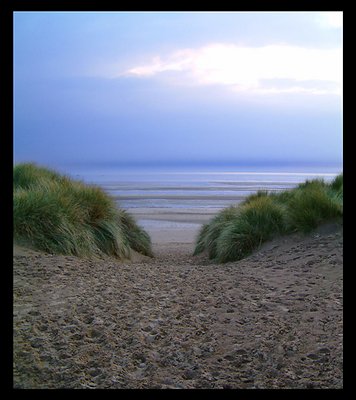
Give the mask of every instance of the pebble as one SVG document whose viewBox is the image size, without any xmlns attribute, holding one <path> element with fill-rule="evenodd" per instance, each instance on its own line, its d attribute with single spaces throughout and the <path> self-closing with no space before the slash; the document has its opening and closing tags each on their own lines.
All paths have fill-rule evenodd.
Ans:
<svg viewBox="0 0 356 400">
<path fill-rule="evenodd" d="M 45 340 L 40 338 L 35 338 L 31 340 L 31 346 L 34 348 L 38 348 L 42 347 L 45 343 Z"/>
<path fill-rule="evenodd" d="M 307 357 L 313 360 L 315 360 L 319 358 L 319 355 L 314 353 L 311 353 L 307 354 Z"/>
<path fill-rule="evenodd" d="M 193 369 L 190 369 L 186 371 L 183 374 L 183 378 L 189 380 L 193 379 L 197 376 L 198 372 L 197 371 Z"/>
</svg>

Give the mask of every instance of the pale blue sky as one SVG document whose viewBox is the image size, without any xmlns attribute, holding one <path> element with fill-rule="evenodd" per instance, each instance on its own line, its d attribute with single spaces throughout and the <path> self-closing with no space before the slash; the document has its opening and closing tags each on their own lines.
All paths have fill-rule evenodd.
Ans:
<svg viewBox="0 0 356 400">
<path fill-rule="evenodd" d="M 291 12 L 285 13 L 211 13 L 116 12 L 104 13 L 15 12 L 14 21 L 14 162 L 27 161 L 58 165 L 69 162 L 146 162 L 176 161 L 233 162 L 299 162 L 330 163 L 342 161 L 342 13 Z"/>
</svg>

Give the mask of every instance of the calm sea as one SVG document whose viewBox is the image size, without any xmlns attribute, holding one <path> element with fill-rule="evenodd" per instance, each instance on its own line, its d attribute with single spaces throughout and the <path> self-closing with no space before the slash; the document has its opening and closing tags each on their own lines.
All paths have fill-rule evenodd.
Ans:
<svg viewBox="0 0 356 400">
<path fill-rule="evenodd" d="M 167 215 L 167 220 L 172 219 L 168 215 L 177 214 L 196 215 L 212 214 L 229 205 L 239 203 L 244 197 L 259 190 L 278 191 L 292 188 L 308 179 L 321 178 L 328 182 L 342 171 L 342 167 L 333 166 L 293 167 L 272 166 L 266 167 L 261 166 L 255 167 L 209 167 L 205 166 L 183 167 L 127 168 L 119 166 L 86 166 L 82 165 L 61 168 L 59 169 L 76 179 L 102 187 L 109 195 L 113 196 L 119 206 L 133 213 L 142 225 L 151 225 L 158 221 L 162 225 L 162 215 Z M 189 224 L 189 218 L 179 223 Z M 154 215 L 160 213 L 161 217 L 157 219 Z"/>
</svg>

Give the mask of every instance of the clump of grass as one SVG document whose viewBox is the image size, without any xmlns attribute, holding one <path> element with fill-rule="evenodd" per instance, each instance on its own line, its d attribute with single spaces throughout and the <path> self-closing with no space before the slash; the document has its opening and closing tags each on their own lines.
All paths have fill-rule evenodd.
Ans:
<svg viewBox="0 0 356 400">
<path fill-rule="evenodd" d="M 210 259 L 214 259 L 218 262 L 237 261 L 245 257 L 264 242 L 282 234 L 286 234 L 297 231 L 307 233 L 314 229 L 320 224 L 342 217 L 343 213 L 342 201 L 343 197 L 343 182 L 342 175 L 339 175 L 329 184 L 321 180 L 316 179 L 299 184 L 296 188 L 278 193 L 269 193 L 265 191 L 261 191 L 249 196 L 238 206 L 232 206 L 222 211 L 209 222 L 202 227 L 198 235 L 194 255 L 206 251 Z"/>
<path fill-rule="evenodd" d="M 223 229 L 230 220 L 235 218 L 239 210 L 234 206 L 230 206 L 222 211 L 212 219 L 210 223 L 203 225 L 198 236 L 198 241 L 194 253 L 196 255 L 202 252 L 206 249 L 208 250 L 209 258 L 215 258 L 217 249 L 216 248 L 216 243 L 217 239 L 220 235 Z"/>
<path fill-rule="evenodd" d="M 38 186 L 40 181 L 55 182 L 63 182 L 68 179 L 55 171 L 39 166 L 34 163 L 23 163 L 15 166 L 13 170 L 13 183 L 14 189 L 27 189 L 34 185 Z"/>
<path fill-rule="evenodd" d="M 151 241 L 150 237 L 147 232 L 137 225 L 134 219 L 127 211 L 120 209 L 118 212 L 119 225 L 123 227 L 123 232 L 126 242 L 129 246 L 129 247 L 138 252 L 148 256 L 153 257 L 151 246 Z"/>
<path fill-rule="evenodd" d="M 343 175 L 342 173 L 340 174 L 334 178 L 334 179 L 330 184 L 331 191 L 332 190 L 341 193 L 343 192 Z"/>
<path fill-rule="evenodd" d="M 238 216 L 228 223 L 222 230 L 220 235 L 216 241 L 216 260 L 219 262 L 225 262 L 243 258 L 259 245 L 277 234 L 284 232 L 285 226 L 283 208 L 274 202 L 272 198 L 265 196 L 255 198 L 242 206 Z"/>
<path fill-rule="evenodd" d="M 343 174 L 339 174 L 341 175 L 336 176 L 332 182 L 330 183 L 330 187 L 328 192 L 330 197 L 334 200 L 333 201 L 337 203 L 341 209 L 342 211 L 343 209 Z"/>
<path fill-rule="evenodd" d="M 248 204 L 256 199 L 258 199 L 262 197 L 267 197 L 268 195 L 268 191 L 264 190 L 258 190 L 257 192 L 248 196 L 240 203 L 241 205 Z"/>
<path fill-rule="evenodd" d="M 14 167 L 14 198 L 13 205 L 14 227 L 14 238 L 15 242 L 49 252 L 60 254 L 68 254 L 87 257 L 105 254 L 122 259 L 129 258 L 131 249 L 147 255 L 152 255 L 151 244 L 148 234 L 140 227 L 136 223 L 133 218 L 122 210 L 117 208 L 113 200 L 102 190 L 98 187 L 75 181 L 54 171 L 31 164 L 19 164 Z"/>
<path fill-rule="evenodd" d="M 337 201 L 332 188 L 324 182 L 319 180 L 314 180 L 303 185 L 299 185 L 297 189 L 293 192 L 293 196 L 290 200 L 288 206 L 288 215 L 290 227 L 290 230 L 299 231 L 306 233 L 311 231 L 323 223 L 338 217 L 342 216 L 342 209 L 341 204 Z"/>
</svg>

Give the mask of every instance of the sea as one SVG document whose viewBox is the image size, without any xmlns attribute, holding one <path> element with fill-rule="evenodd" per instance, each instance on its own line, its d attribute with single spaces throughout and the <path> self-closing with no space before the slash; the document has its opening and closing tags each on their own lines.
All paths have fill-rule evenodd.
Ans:
<svg viewBox="0 0 356 400">
<path fill-rule="evenodd" d="M 238 204 L 247 196 L 261 190 L 275 192 L 292 189 L 302 182 L 313 179 L 324 179 L 327 183 L 342 172 L 342 165 L 285 166 L 281 165 L 233 166 L 194 165 L 166 166 L 162 165 L 150 166 L 130 166 L 111 164 L 100 165 L 88 164 L 64 166 L 57 169 L 75 179 L 97 185 L 114 198 L 117 205 L 134 215 L 138 223 L 148 230 L 159 229 L 197 228 L 222 209 L 232 204 Z"/>
</svg>

